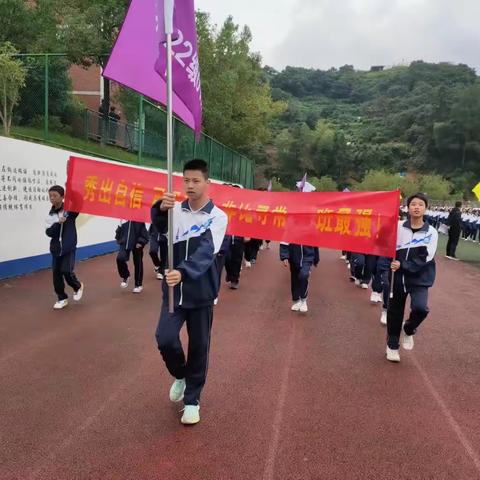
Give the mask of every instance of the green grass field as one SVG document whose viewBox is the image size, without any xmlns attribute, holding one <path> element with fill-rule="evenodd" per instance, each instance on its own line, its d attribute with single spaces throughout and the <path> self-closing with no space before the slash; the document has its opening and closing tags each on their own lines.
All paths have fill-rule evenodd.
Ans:
<svg viewBox="0 0 480 480">
<path fill-rule="evenodd" d="M 17 127 L 12 127 L 12 136 L 21 139 L 26 139 L 36 141 L 43 144 L 71 150 L 86 155 L 98 156 L 107 159 L 138 165 L 138 155 L 127 151 L 118 147 L 106 145 L 102 145 L 98 142 L 90 141 L 85 139 L 74 137 L 68 134 L 54 131 L 49 131 L 48 140 L 43 139 L 43 130 L 32 127 Z M 142 157 L 141 165 L 157 168 L 166 168 L 166 162 L 147 156 Z"/>
<path fill-rule="evenodd" d="M 460 239 L 456 253 L 456 256 L 462 261 L 470 264 L 480 269 L 480 244 L 467 241 Z M 444 256 L 446 252 L 446 247 L 448 236 L 439 233 L 439 240 L 437 254 L 439 256 Z"/>
</svg>

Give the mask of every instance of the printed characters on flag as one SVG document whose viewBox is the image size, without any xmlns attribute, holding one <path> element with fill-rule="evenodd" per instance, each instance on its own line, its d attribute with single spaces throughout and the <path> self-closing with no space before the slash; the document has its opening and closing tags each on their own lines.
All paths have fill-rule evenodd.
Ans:
<svg viewBox="0 0 480 480">
<path fill-rule="evenodd" d="M 169 4 L 173 2 L 173 41 L 172 45 L 173 67 L 173 90 L 177 97 L 181 99 L 184 104 L 193 115 L 195 125 L 194 129 L 198 135 L 201 131 L 202 115 L 202 107 L 200 69 L 197 41 L 194 0 L 169 0 Z M 168 0 L 155 0 L 157 13 L 156 22 L 157 41 L 159 46 L 159 55 L 155 65 L 155 70 L 166 83 L 166 62 L 167 58 L 165 25 L 163 13 Z"/>
<path fill-rule="evenodd" d="M 164 105 L 167 103 L 165 29 L 163 10 L 165 0 L 132 0 L 122 27 L 105 69 L 104 76 L 155 100 Z M 194 0 L 176 0 L 174 6 L 173 63 L 173 112 L 198 134 L 201 130 L 202 114 L 201 88 L 194 6 Z"/>
<path fill-rule="evenodd" d="M 399 201 L 399 191 L 350 193 L 336 192 L 317 192 L 307 195 L 291 192 L 270 192 L 241 189 L 212 183 L 209 193 L 216 205 L 226 212 L 229 219 L 228 232 L 233 235 L 325 247 L 384 256 L 394 255 Z M 149 223 L 151 205 L 162 197 L 166 190 L 167 175 L 157 171 L 75 157 L 71 157 L 68 170 L 66 205 L 67 210 Z M 174 192 L 178 201 L 184 200 L 182 176 L 174 176 Z"/>
</svg>

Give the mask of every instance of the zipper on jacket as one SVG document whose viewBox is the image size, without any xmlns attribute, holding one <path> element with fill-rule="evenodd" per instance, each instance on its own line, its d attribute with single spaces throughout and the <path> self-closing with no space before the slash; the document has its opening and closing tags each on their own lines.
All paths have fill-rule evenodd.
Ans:
<svg viewBox="0 0 480 480">
<path fill-rule="evenodd" d="M 127 230 L 127 235 L 126 250 L 128 250 L 129 241 L 131 226 L 131 221 L 129 221 L 128 232 Z"/>
<path fill-rule="evenodd" d="M 60 256 L 62 256 L 63 250 L 63 243 L 62 239 L 63 233 L 63 229 L 64 223 L 61 223 L 59 238 L 60 248 Z M 58 215 L 59 217 L 60 220 L 60 215 Z"/>
<path fill-rule="evenodd" d="M 413 241 L 415 233 L 412 230 L 412 235 L 411 239 L 409 243 L 409 247 L 408 247 L 406 256 L 405 260 L 408 260 L 409 253 L 410 251 L 411 245 Z M 406 289 L 405 280 L 405 276 L 406 275 L 402 274 L 402 281 L 403 285 L 404 293 L 407 293 Z"/>
<path fill-rule="evenodd" d="M 180 287 L 180 297 L 179 306 L 182 306 L 183 302 L 183 282 L 181 282 Z M 185 260 L 189 259 L 188 258 L 188 250 L 189 240 L 187 237 L 186 245 Z"/>
<path fill-rule="evenodd" d="M 303 256 L 304 258 L 303 251 L 303 245 L 301 245 L 301 259 L 300 266 L 302 269 L 303 265 Z"/>
</svg>

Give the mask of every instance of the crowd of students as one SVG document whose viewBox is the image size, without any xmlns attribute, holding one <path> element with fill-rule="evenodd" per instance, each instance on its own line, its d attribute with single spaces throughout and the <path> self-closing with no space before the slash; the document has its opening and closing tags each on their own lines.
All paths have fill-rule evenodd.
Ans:
<svg viewBox="0 0 480 480">
<path fill-rule="evenodd" d="M 128 261 L 132 256 L 134 267 L 134 293 L 139 294 L 143 289 L 143 250 L 148 244 L 156 278 L 163 281 L 163 302 L 156 331 L 157 346 L 168 370 L 174 378 L 169 395 L 171 402 L 185 402 L 181 422 L 188 425 L 200 422 L 200 395 L 206 381 L 214 305 L 218 303 L 218 295 L 224 270 L 226 282 L 232 290 L 240 289 L 241 268 L 253 268 L 260 250 L 270 248 L 270 242 L 257 239 L 226 235 L 228 216 L 208 198 L 208 167 L 203 160 L 192 160 L 184 166 L 184 184 L 187 200 L 181 203 L 175 201 L 174 195 L 168 193 L 151 207 L 151 224 L 148 231 L 144 222 L 122 221 L 114 234 L 119 246 L 116 262 L 122 288 L 127 288 L 130 280 Z M 435 279 L 435 255 L 438 237 L 426 196 L 420 193 L 410 197 L 406 202 L 407 217 L 399 222 L 396 259 L 342 251 L 342 257 L 348 264 L 351 282 L 363 289 L 372 289 L 369 301 L 382 305 L 380 323 L 387 326 L 386 357 L 391 362 L 400 362 L 400 342 L 406 351 L 414 347 L 414 335 L 428 314 L 428 292 Z M 52 186 L 49 192 L 52 207 L 48 215 L 46 233 L 51 239 L 52 264 L 54 287 L 58 299 L 53 308 L 62 309 L 68 305 L 65 282 L 73 289 L 76 302 L 82 298 L 84 287 L 74 273 L 76 242 L 75 213 L 65 211 L 63 203 L 64 191 L 61 186 Z M 304 314 L 308 312 L 308 286 L 312 268 L 317 267 L 320 259 L 318 247 L 304 245 L 281 243 L 279 249 L 279 260 L 290 270 L 292 303 L 290 310 Z M 173 212 L 174 236 L 174 265 L 169 267 L 167 257 L 168 210 Z M 189 338 L 188 352 L 185 356 L 180 337 L 180 331 L 186 323 Z M 407 297 L 410 297 L 410 313 L 404 322 Z M 173 308 L 169 308 L 169 289 L 173 289 Z"/>
<path fill-rule="evenodd" d="M 449 227 L 452 219 L 451 213 L 457 209 L 459 210 L 459 225 L 461 232 L 461 238 L 466 241 L 480 243 L 480 208 L 462 208 L 462 202 L 456 202 L 455 206 L 445 207 L 433 207 L 426 212 L 425 219 L 434 227 L 442 233 L 447 230 L 441 228 L 442 225 Z"/>
</svg>

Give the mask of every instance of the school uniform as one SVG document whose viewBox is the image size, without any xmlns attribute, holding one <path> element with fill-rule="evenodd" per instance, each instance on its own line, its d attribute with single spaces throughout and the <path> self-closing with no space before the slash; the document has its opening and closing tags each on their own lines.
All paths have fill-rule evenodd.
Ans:
<svg viewBox="0 0 480 480">
<path fill-rule="evenodd" d="M 227 249 L 226 250 L 225 259 L 226 281 L 234 284 L 238 284 L 240 277 L 240 275 L 245 248 L 245 243 L 243 237 L 235 236 L 226 236 L 229 240 Z"/>
<path fill-rule="evenodd" d="M 211 329 L 213 318 L 213 302 L 218 295 L 219 279 L 216 258 L 224 239 L 228 221 L 227 215 L 210 201 L 202 209 L 195 211 L 191 210 L 188 200 L 181 203 L 176 203 L 173 209 L 173 222 L 174 226 L 173 237 L 174 261 L 173 268 L 182 274 L 182 282 L 174 287 L 174 313 L 169 313 L 168 304 L 168 285 L 163 281 L 163 303 L 156 333 L 157 344 L 167 368 L 171 375 L 179 380 L 185 378 L 186 386 L 184 397 L 184 405 L 198 405 L 201 393 L 207 377 Z M 168 213 L 160 210 L 158 205 L 156 217 L 157 229 L 167 228 Z M 188 354 L 186 358 L 180 339 L 180 330 L 186 322 L 188 333 Z"/>
<path fill-rule="evenodd" d="M 383 309 L 385 310 L 388 308 L 388 304 L 390 291 L 390 287 L 391 265 L 392 259 L 387 257 L 375 257 L 375 264 L 373 268 L 372 289 L 375 292 L 382 295 L 383 305 Z"/>
<path fill-rule="evenodd" d="M 399 223 L 397 238 L 396 260 L 400 261 L 402 267 L 394 273 L 393 297 L 389 301 L 387 316 L 387 343 L 389 348 L 395 350 L 399 349 L 399 341 L 402 330 L 406 300 L 410 295 L 411 305 L 411 311 L 409 317 L 406 321 L 403 330 L 407 335 L 414 335 L 417 329 L 427 316 L 429 312 L 428 303 L 428 290 L 435 282 L 436 269 L 434 257 L 436 252 L 438 240 L 438 231 L 425 222 L 422 228 L 413 230 L 409 220 Z"/>
<path fill-rule="evenodd" d="M 224 239 L 220 248 L 216 256 L 216 263 L 218 275 L 219 289 L 220 291 L 223 270 L 225 266 L 226 256 L 228 252 L 230 246 L 231 240 L 231 235 L 225 235 Z"/>
<path fill-rule="evenodd" d="M 129 221 L 123 223 L 117 228 L 116 235 L 116 239 L 119 246 L 119 250 L 116 258 L 118 273 L 123 280 L 127 280 L 130 276 L 130 272 L 128 266 L 128 262 L 130 258 L 130 253 L 132 253 L 134 268 L 134 273 L 135 287 L 141 287 L 143 284 L 143 247 L 149 242 L 149 238 L 145 223 Z M 137 248 L 138 243 L 141 247 Z"/>
<path fill-rule="evenodd" d="M 309 278 L 312 266 L 317 266 L 319 262 L 319 251 L 318 247 L 314 247 L 295 244 L 280 243 L 280 261 L 288 260 L 290 266 L 291 278 L 291 288 L 292 300 L 296 302 L 307 299 L 308 295 L 308 290 Z"/>
<path fill-rule="evenodd" d="M 64 211 L 64 204 L 60 208 L 56 209 L 52 207 L 46 219 L 46 234 L 50 239 L 50 252 L 52 256 L 52 269 L 54 289 L 59 301 L 66 300 L 68 296 L 65 291 L 65 282 L 76 292 L 81 289 L 81 284 L 74 272 L 77 241 L 76 220 L 78 213 Z M 59 223 L 60 217 L 66 217 L 65 223 Z"/>
<path fill-rule="evenodd" d="M 245 261 L 252 263 L 255 263 L 257 259 L 259 250 L 263 242 L 261 239 L 257 239 L 253 238 L 246 242 L 245 243 Z"/>
<path fill-rule="evenodd" d="M 166 268 L 168 251 L 168 240 L 165 232 L 159 231 L 153 221 L 152 222 L 148 230 L 149 236 L 149 253 L 157 273 L 163 274 Z M 158 210 L 158 205 L 162 202 L 160 200 L 152 206 L 151 212 L 151 216 L 154 216 Z"/>
</svg>

